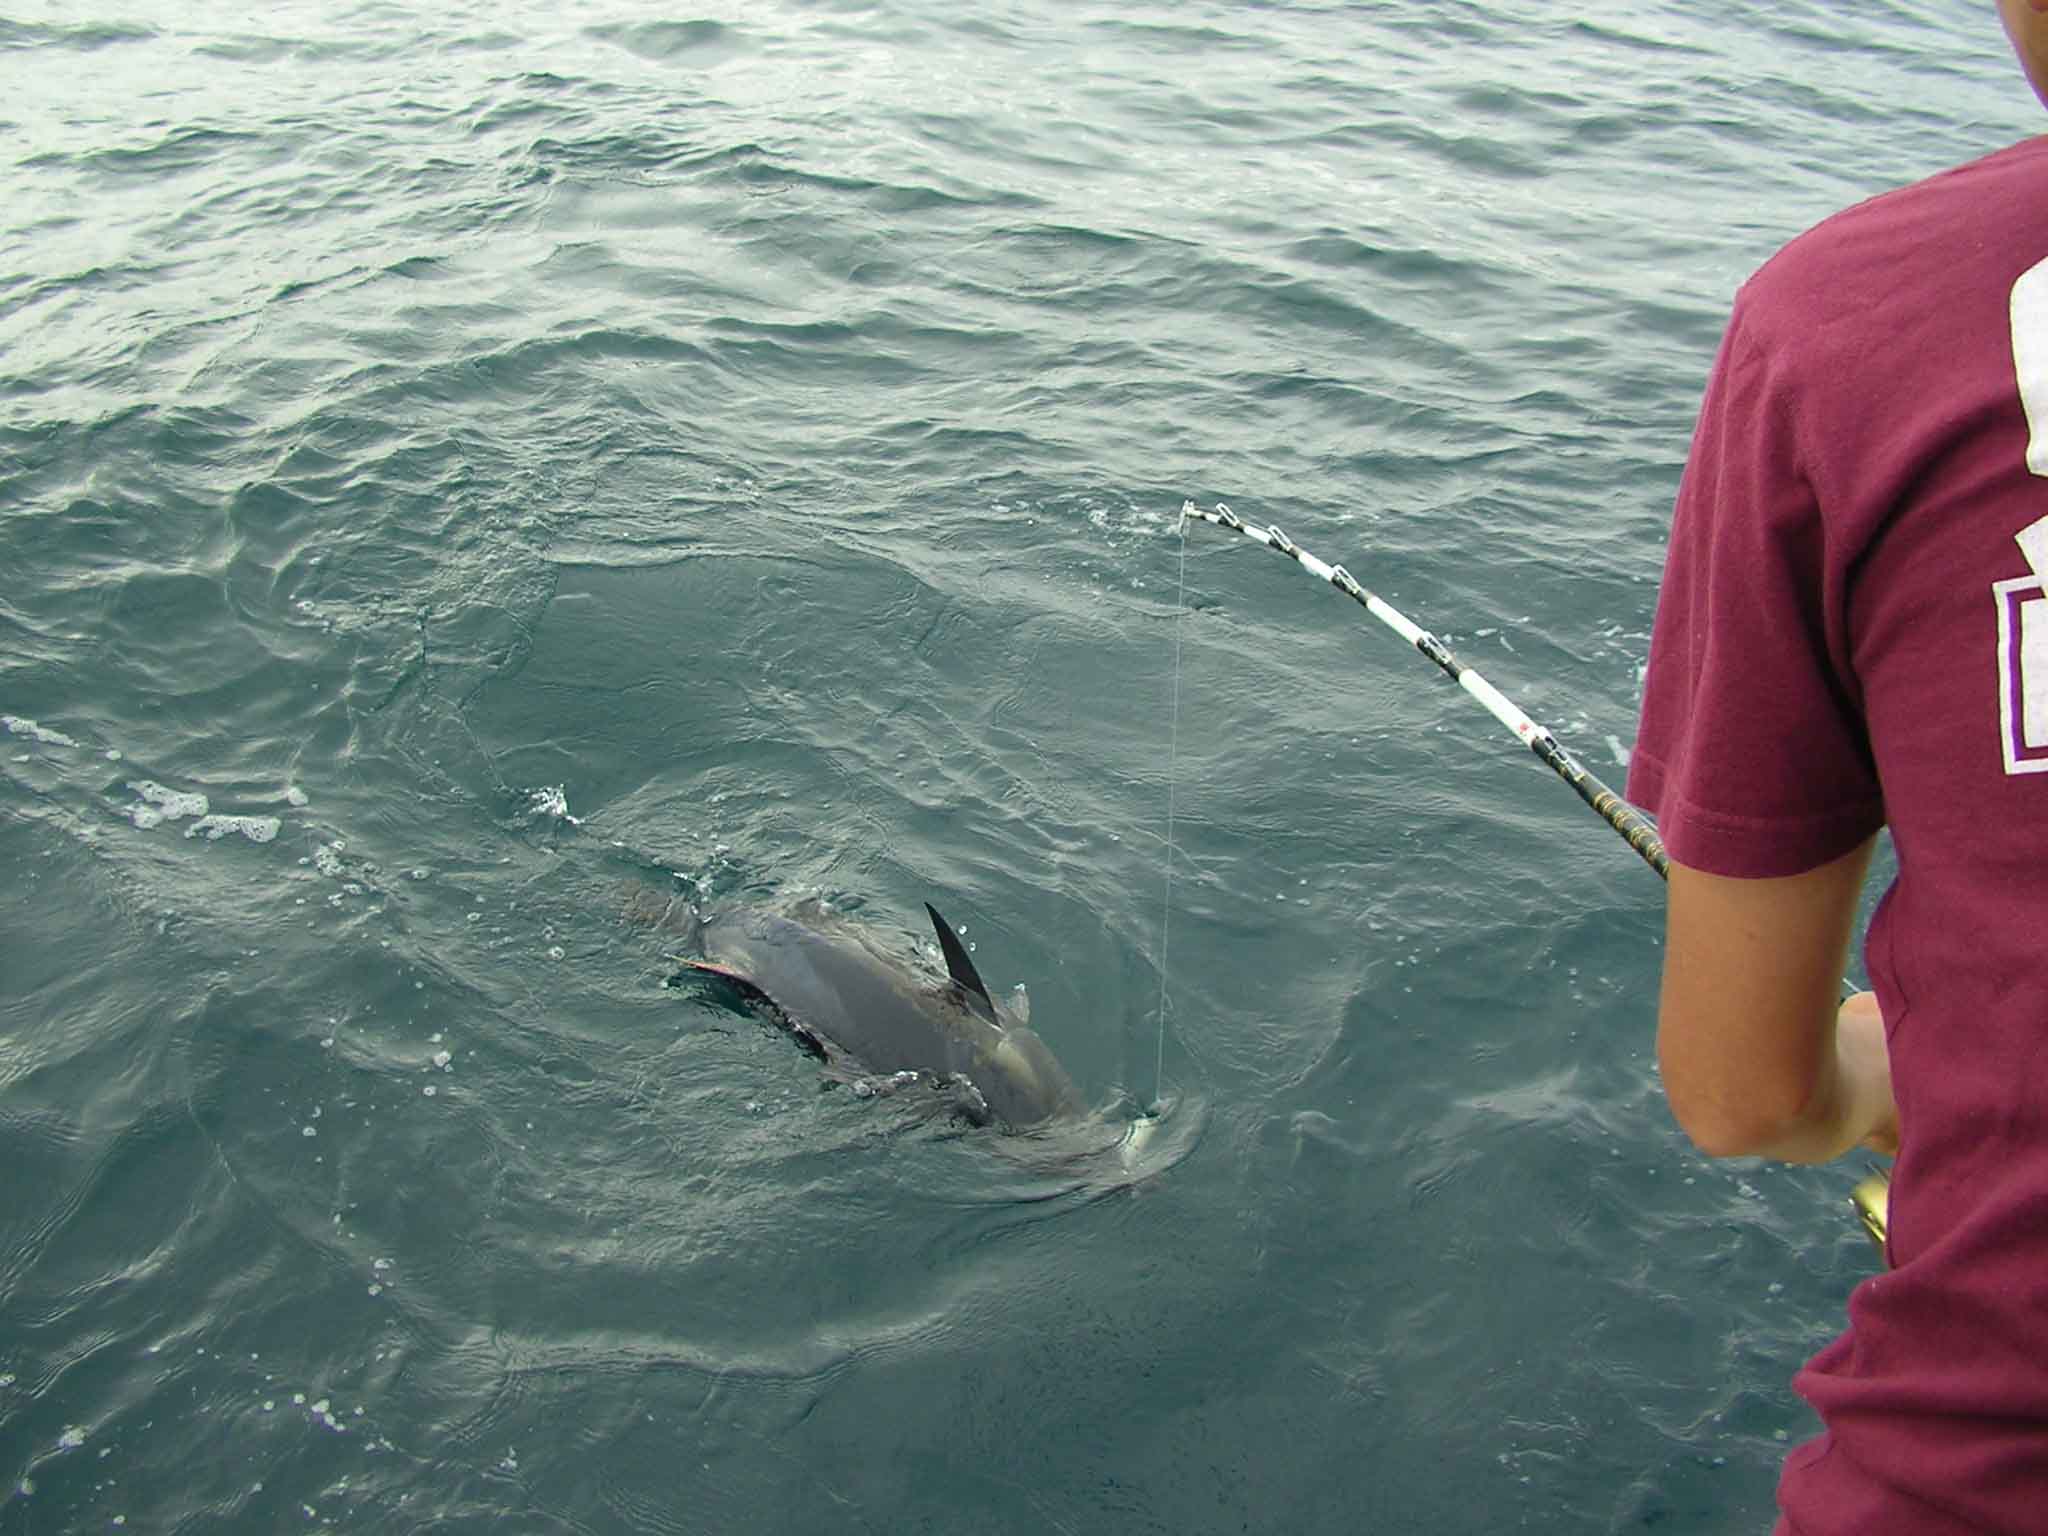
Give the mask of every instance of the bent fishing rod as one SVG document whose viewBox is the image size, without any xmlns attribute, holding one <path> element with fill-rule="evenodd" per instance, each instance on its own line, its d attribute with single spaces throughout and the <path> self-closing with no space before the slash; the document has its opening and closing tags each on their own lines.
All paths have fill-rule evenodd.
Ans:
<svg viewBox="0 0 2048 1536">
<path fill-rule="evenodd" d="M 1184 537 L 1188 519 L 1207 522 L 1238 533 L 1285 556 L 1344 593 L 1440 669 L 1521 741 L 1618 834 L 1660 877 L 1668 880 L 1670 860 L 1653 822 L 1590 771 L 1548 731 L 1477 672 L 1460 661 L 1442 641 L 1360 584 L 1343 566 L 1328 564 L 1294 543 L 1276 524 L 1260 528 L 1244 521 L 1221 501 L 1210 512 L 1184 499 L 1179 525 Z M 1876 1170 L 1856 1185 L 1851 1200 L 1860 1221 L 1882 1250 L 1885 1237 L 1887 1178 Z"/>
</svg>

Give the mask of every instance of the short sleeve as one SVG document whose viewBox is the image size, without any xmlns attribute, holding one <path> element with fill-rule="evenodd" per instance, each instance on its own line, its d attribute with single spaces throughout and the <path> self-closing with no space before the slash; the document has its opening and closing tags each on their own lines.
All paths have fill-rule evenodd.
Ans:
<svg viewBox="0 0 2048 1536">
<path fill-rule="evenodd" d="M 1630 797 L 1653 814 L 1675 860 L 1724 876 L 1758 878 L 1799 874 L 1846 853 L 1884 824 L 1883 805 L 1848 657 L 1845 569 L 1831 564 L 1826 516 L 1805 470 L 1797 374 L 1750 337 L 1740 301 L 1713 369 L 1680 489 L 1649 653 L 1639 731 L 1628 780 Z"/>
</svg>

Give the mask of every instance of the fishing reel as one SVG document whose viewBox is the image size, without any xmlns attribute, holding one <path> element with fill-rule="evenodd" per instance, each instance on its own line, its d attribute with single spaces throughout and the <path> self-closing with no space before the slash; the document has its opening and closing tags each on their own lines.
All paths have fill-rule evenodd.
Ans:
<svg viewBox="0 0 2048 1536">
<path fill-rule="evenodd" d="M 1873 1167 L 1869 1173 L 1855 1185 L 1851 1192 L 1850 1201 L 1858 1219 L 1883 1256 L 1885 1251 L 1888 1229 L 1888 1207 L 1889 1175 L 1884 1169 Z"/>
</svg>

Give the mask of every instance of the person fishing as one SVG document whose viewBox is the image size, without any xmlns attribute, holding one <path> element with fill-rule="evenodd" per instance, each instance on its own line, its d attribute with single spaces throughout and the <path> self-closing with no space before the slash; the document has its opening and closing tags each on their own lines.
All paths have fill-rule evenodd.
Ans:
<svg viewBox="0 0 2048 1536">
<path fill-rule="evenodd" d="M 1825 1430 L 1789 1455 L 1779 1480 L 1780 1536 L 2040 1532 L 2048 1522 L 2048 773 L 2048 138 L 2035 138 L 1842 212 L 1791 242 L 1742 288 L 1710 377 L 1675 510 L 1627 789 L 1656 818 L 1671 860 L 1657 1050 L 1670 1105 L 1703 1153 L 1822 1162 L 1858 1147 L 1893 1153 L 1887 1271 L 1857 1286 L 1845 1330 L 1795 1378 Z M 1864 942 L 1873 990 L 1837 1004 L 1854 917 L 1878 830 L 1888 827 L 1898 864 Z M 2002 21 L 2037 96 L 2048 104 L 2048 0 L 2002 0 Z"/>
</svg>

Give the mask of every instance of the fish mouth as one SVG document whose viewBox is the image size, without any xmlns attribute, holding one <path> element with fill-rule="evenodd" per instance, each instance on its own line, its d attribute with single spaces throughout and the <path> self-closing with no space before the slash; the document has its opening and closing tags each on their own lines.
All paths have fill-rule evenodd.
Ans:
<svg viewBox="0 0 2048 1536">
<path fill-rule="evenodd" d="M 1164 1106 L 1157 1106 L 1154 1110 L 1131 1120 L 1115 1149 L 1119 1160 L 1128 1170 L 1143 1160 L 1144 1153 L 1164 1124 Z"/>
<path fill-rule="evenodd" d="M 1140 1184 L 1162 1175 L 1188 1157 L 1201 1138 L 1206 1119 L 1206 1104 L 1201 1098 L 1161 1098 L 1129 1119 L 1111 1151 L 1125 1179 Z"/>
</svg>

